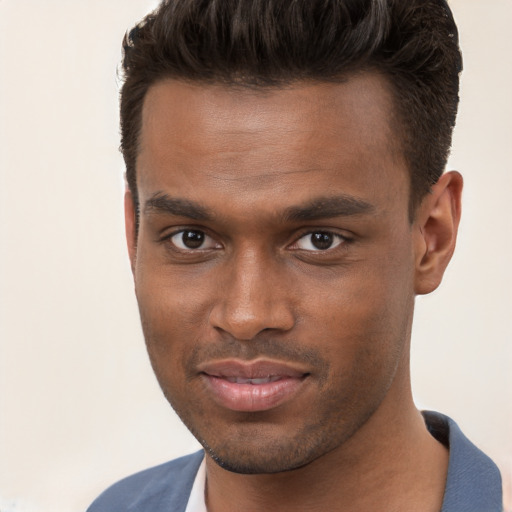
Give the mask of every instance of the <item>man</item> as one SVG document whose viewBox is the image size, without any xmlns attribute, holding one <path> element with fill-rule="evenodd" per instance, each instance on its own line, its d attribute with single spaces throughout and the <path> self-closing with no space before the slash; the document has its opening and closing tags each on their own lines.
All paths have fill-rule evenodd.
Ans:
<svg viewBox="0 0 512 512">
<path fill-rule="evenodd" d="M 501 511 L 501 481 L 495 465 L 465 438 L 453 421 L 437 413 L 418 413 L 412 400 L 409 371 L 409 347 L 415 295 L 430 293 L 438 286 L 455 247 L 463 178 L 456 172 L 444 173 L 458 101 L 458 76 L 462 67 L 456 27 L 444 0 L 232 0 L 168 0 L 125 38 L 124 81 L 121 97 L 122 149 L 127 166 L 126 233 L 143 329 L 152 366 L 167 399 L 205 450 L 135 475 L 111 487 L 90 507 L 89 511 L 358 511 L 369 510 L 435 512 Z"/>
</svg>

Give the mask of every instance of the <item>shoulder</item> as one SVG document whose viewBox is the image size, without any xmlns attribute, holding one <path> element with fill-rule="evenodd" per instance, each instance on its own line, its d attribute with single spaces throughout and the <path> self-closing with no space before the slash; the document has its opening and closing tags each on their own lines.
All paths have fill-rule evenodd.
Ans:
<svg viewBox="0 0 512 512">
<path fill-rule="evenodd" d="M 500 473 L 494 462 L 470 441 L 462 432 L 457 424 L 450 418 L 444 415 L 430 411 L 423 411 L 423 415 L 430 433 L 441 442 L 449 447 L 449 459 L 448 474 L 442 511 L 453 512 L 459 511 L 470 512 L 500 512 L 502 508 L 502 486 Z"/>
<path fill-rule="evenodd" d="M 198 452 L 134 474 L 118 482 L 106 490 L 93 502 L 86 512 L 140 512 L 149 510 L 156 512 L 185 510 L 193 483 L 198 469 L 204 456 L 203 450 Z"/>
</svg>

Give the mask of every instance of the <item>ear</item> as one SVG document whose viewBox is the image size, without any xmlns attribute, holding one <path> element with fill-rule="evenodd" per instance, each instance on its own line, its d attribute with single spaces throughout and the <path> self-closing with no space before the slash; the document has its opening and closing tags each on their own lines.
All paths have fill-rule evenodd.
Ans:
<svg viewBox="0 0 512 512">
<path fill-rule="evenodd" d="M 455 247 L 461 212 L 461 197 L 463 184 L 462 176 L 455 170 L 442 175 L 438 181 L 432 188 L 431 193 L 426 196 L 418 208 L 414 222 L 415 236 L 415 294 L 426 294 L 435 290 L 441 282 L 445 270 L 452 256 Z"/>
<path fill-rule="evenodd" d="M 136 259 L 137 245 L 136 213 L 134 201 L 131 192 L 127 189 L 125 193 L 124 200 L 125 222 L 125 229 L 127 245 L 131 265 L 132 273 L 134 273 Z"/>
</svg>

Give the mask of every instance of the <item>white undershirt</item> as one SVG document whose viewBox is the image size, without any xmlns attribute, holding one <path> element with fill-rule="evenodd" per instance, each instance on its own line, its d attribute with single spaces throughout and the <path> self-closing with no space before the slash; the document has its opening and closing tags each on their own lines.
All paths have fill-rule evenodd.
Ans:
<svg viewBox="0 0 512 512">
<path fill-rule="evenodd" d="M 203 460 L 200 466 L 196 475 L 187 505 L 185 512 L 207 512 L 205 500 L 206 467 L 205 458 Z"/>
</svg>

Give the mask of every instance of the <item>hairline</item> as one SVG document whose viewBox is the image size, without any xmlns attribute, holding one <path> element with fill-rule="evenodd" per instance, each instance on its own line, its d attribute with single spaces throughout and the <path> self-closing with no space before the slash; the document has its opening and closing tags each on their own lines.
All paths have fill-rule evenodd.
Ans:
<svg viewBox="0 0 512 512">
<path fill-rule="evenodd" d="M 393 152 L 393 159 L 397 156 L 403 160 L 408 172 L 409 184 L 408 217 L 411 224 L 414 220 L 418 206 L 424 198 L 431 191 L 427 190 L 418 196 L 413 187 L 413 179 L 412 164 L 407 157 L 407 150 L 405 146 L 405 138 L 403 130 L 406 123 L 400 110 L 400 103 L 397 97 L 397 87 L 389 75 L 378 63 L 355 64 L 342 73 L 331 78 L 299 77 L 285 77 L 278 79 L 267 79 L 253 75 L 245 77 L 230 77 L 194 78 L 180 75 L 164 74 L 151 82 L 147 85 L 139 105 L 137 118 L 138 124 L 136 132 L 136 152 L 133 163 L 135 191 L 128 182 L 135 203 L 138 225 L 139 209 L 137 178 L 137 162 L 140 151 L 140 147 L 144 106 L 149 92 L 153 87 L 168 81 L 174 81 L 193 86 L 220 86 L 228 89 L 261 93 L 291 89 L 304 85 L 345 83 L 355 76 L 368 73 L 379 75 L 387 86 L 390 97 L 390 116 L 388 120 L 390 133 L 395 140 Z"/>
</svg>

